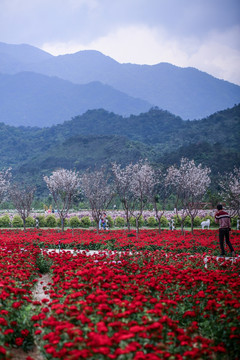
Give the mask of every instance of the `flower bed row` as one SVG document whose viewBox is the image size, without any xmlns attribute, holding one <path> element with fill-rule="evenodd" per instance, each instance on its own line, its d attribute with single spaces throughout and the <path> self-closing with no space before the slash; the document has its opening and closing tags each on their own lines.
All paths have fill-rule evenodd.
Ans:
<svg viewBox="0 0 240 360">
<path fill-rule="evenodd" d="M 196 253 L 211 255 L 219 255 L 219 250 L 218 230 L 195 230 L 193 235 L 187 230 L 183 236 L 179 230 L 172 231 L 164 230 L 159 234 L 157 230 L 150 230 L 142 229 L 136 239 L 136 231 L 132 231 L 128 232 L 125 230 L 100 231 L 98 234 L 94 229 L 93 231 L 76 229 L 72 230 L 69 229 L 63 232 L 53 229 L 29 229 L 25 232 L 16 228 L 15 230 L 1 230 L 0 235 L 0 241 L 4 244 L 15 244 L 33 246 L 40 248 L 58 248 L 65 249 L 70 248 L 96 250 L 159 250 L 164 252 L 197 254 Z M 239 239 L 240 235 L 240 231 L 231 231 L 231 241 L 237 253 L 240 253 L 240 244 Z M 230 250 L 227 247 L 226 253 Z"/>
</svg>

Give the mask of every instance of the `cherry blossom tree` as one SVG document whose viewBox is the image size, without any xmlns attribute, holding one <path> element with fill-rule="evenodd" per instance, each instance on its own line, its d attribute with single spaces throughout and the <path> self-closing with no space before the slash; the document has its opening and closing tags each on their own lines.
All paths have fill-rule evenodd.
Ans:
<svg viewBox="0 0 240 360">
<path fill-rule="evenodd" d="M 140 160 L 139 162 L 133 165 L 133 176 L 131 184 L 131 191 L 133 195 L 133 205 L 135 202 L 135 206 L 130 209 L 130 213 L 136 220 L 137 236 L 139 231 L 139 220 L 142 215 L 145 205 L 151 200 L 152 196 L 153 189 L 156 183 L 155 175 L 154 171 L 152 167 L 148 162 Z"/>
<path fill-rule="evenodd" d="M 240 168 L 235 167 L 233 171 L 233 172 L 228 173 L 223 176 L 223 180 L 222 178 L 219 183 L 221 190 L 220 194 L 223 199 L 226 203 L 229 208 L 232 217 L 236 215 L 240 218 Z"/>
<path fill-rule="evenodd" d="M 68 214 L 74 196 L 78 193 L 80 185 L 80 178 L 78 172 L 72 170 L 60 169 L 53 172 L 50 177 L 44 176 L 44 181 L 45 181 L 50 192 L 51 193 L 61 221 L 62 227 L 62 231 L 64 231 L 64 222 Z"/>
<path fill-rule="evenodd" d="M 115 191 L 118 195 L 122 204 L 125 213 L 128 230 L 130 231 L 130 221 L 129 223 L 130 215 L 130 209 L 132 208 L 133 200 L 133 194 L 131 191 L 131 186 L 132 180 L 134 176 L 134 170 L 133 165 L 132 163 L 128 165 L 124 168 L 121 168 L 121 165 L 114 163 L 112 166 L 112 170 L 114 177 L 114 189 Z"/>
<path fill-rule="evenodd" d="M 201 205 L 200 202 L 206 192 L 208 187 L 210 184 L 210 176 L 209 178 L 210 170 L 208 167 L 203 168 L 201 164 L 197 166 L 193 160 L 189 160 L 182 157 L 180 167 L 172 166 L 168 168 L 167 173 L 166 180 L 166 184 L 171 187 L 173 191 L 176 196 L 176 200 L 175 207 L 177 212 L 177 216 L 181 224 L 182 234 L 185 220 L 188 215 L 191 219 L 191 230 L 193 233 L 193 222 Z M 181 217 L 179 212 L 181 208 Z"/>
<path fill-rule="evenodd" d="M 7 193 L 8 188 L 9 190 L 11 175 L 11 170 L 10 168 L 5 170 L 0 171 L 0 204 L 5 200 Z"/>
<path fill-rule="evenodd" d="M 101 217 L 111 202 L 114 194 L 112 187 L 109 183 L 110 175 L 106 173 L 104 166 L 99 169 L 94 171 L 87 170 L 83 175 L 81 179 L 81 184 L 84 194 L 88 200 L 92 212 L 92 216 L 96 223 L 97 231 L 98 233 L 99 227 L 99 222 Z"/>
<path fill-rule="evenodd" d="M 153 188 L 156 182 L 154 170 L 148 162 L 141 160 L 135 164 L 128 164 L 125 168 L 121 169 L 120 165 L 113 164 L 112 169 L 114 175 L 115 189 L 118 194 L 123 205 L 128 225 L 128 228 L 130 228 L 129 223 L 129 217 L 130 215 L 136 219 L 137 235 L 139 230 L 139 220 L 142 214 L 145 204 L 151 199 Z"/>
<path fill-rule="evenodd" d="M 16 209 L 23 221 L 24 231 L 26 230 L 26 220 L 29 215 L 30 215 L 32 203 L 34 198 L 35 191 L 35 187 L 22 185 L 18 184 L 15 184 L 11 187 L 10 192 L 10 198 Z"/>
</svg>

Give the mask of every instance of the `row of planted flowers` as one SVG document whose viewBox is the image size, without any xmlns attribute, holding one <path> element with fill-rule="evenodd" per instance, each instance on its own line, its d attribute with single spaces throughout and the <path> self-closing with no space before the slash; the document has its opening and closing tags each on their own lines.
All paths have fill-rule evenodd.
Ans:
<svg viewBox="0 0 240 360">
<path fill-rule="evenodd" d="M 0 261 L 1 265 L 0 278 L 0 358 L 8 360 L 12 345 L 27 348 L 32 347 L 35 336 L 46 359 L 140 359 L 237 359 L 240 355 L 239 339 L 240 301 L 240 261 L 231 262 L 224 259 L 217 261 L 211 257 L 206 270 L 203 264 L 203 256 L 200 252 L 189 258 L 189 252 L 179 254 L 174 250 L 182 244 L 182 251 L 192 246 L 192 235 L 183 237 L 176 231 L 162 233 L 163 240 L 169 249 L 167 254 L 164 249 L 155 251 L 134 251 L 134 249 L 144 249 L 143 244 L 159 245 L 161 238 L 155 231 L 141 231 L 139 240 L 124 231 L 97 233 L 93 231 L 81 231 L 60 233 L 53 230 L 6 231 L 0 231 Z M 88 251 L 81 253 L 52 252 L 40 254 L 39 244 L 44 244 L 49 248 L 61 242 L 67 245 L 84 243 L 89 246 L 92 242 L 107 244 L 113 234 L 118 243 L 128 246 L 133 251 L 108 254 L 104 253 L 88 256 Z M 35 301 L 32 295 L 33 288 L 42 265 L 47 265 L 51 261 L 52 280 L 46 291 L 46 298 L 41 302 Z M 214 232 L 199 231 L 194 240 L 209 246 L 210 253 L 216 240 Z M 239 238 L 239 231 L 231 237 L 236 247 Z"/>
<path fill-rule="evenodd" d="M 100 250 L 115 250 L 119 251 L 132 250 L 156 250 L 175 253 L 182 253 L 211 255 L 218 256 L 220 251 L 218 236 L 218 230 L 195 230 L 193 235 L 190 231 L 186 231 L 183 235 L 180 230 L 169 231 L 163 229 L 159 235 L 158 230 L 154 230 L 143 229 L 137 234 L 135 230 L 127 231 L 127 229 L 123 230 L 115 230 L 101 231 L 82 229 L 68 229 L 63 232 L 55 229 L 27 229 L 25 232 L 19 229 L 10 230 L 2 229 L 0 233 L 0 240 L 2 244 L 16 244 L 19 246 L 34 246 L 38 248 L 77 249 Z M 231 241 L 236 252 L 240 254 L 240 231 L 234 230 L 231 233 Z M 228 253 L 228 247 L 225 252 Z"/>
</svg>

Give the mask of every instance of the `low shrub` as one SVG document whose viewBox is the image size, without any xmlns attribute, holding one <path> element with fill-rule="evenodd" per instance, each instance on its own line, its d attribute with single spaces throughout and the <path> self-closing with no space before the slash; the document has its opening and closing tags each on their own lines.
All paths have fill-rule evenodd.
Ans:
<svg viewBox="0 0 240 360">
<path fill-rule="evenodd" d="M 84 228 L 87 228 L 91 226 L 91 221 L 89 217 L 90 216 L 85 216 L 81 218 L 80 222 L 80 226 Z"/>
<path fill-rule="evenodd" d="M 1 229 L 3 227 L 10 227 L 11 225 L 11 223 L 9 215 L 6 214 L 6 215 L 1 216 L 0 219 L 0 225 Z"/>
<path fill-rule="evenodd" d="M 115 226 L 120 228 L 123 227 L 124 227 L 125 223 L 125 221 L 123 217 L 117 216 L 115 219 Z"/>
<path fill-rule="evenodd" d="M 19 215 L 15 215 L 13 218 L 12 222 L 12 226 L 15 228 L 23 227 L 23 221 Z"/>
<path fill-rule="evenodd" d="M 46 222 L 45 217 L 44 215 L 40 215 L 35 219 L 38 219 L 39 224 L 37 225 L 40 227 L 45 227 L 46 226 Z"/>
<path fill-rule="evenodd" d="M 35 219 L 33 217 L 29 216 L 28 218 L 27 216 L 25 223 L 26 227 L 34 227 L 35 225 Z"/>
<path fill-rule="evenodd" d="M 191 227 L 191 220 L 190 216 L 186 216 L 184 223 L 184 226 L 187 227 Z"/>
<path fill-rule="evenodd" d="M 131 226 L 137 227 L 136 226 L 136 218 L 134 217 L 130 217 L 129 221 Z M 138 226 L 141 227 L 144 225 L 144 219 L 142 215 L 141 215 L 138 221 Z"/>
<path fill-rule="evenodd" d="M 157 222 L 154 216 L 151 216 L 147 218 L 147 226 L 150 227 L 156 227 L 157 226 Z"/>
<path fill-rule="evenodd" d="M 195 227 L 197 227 L 201 226 L 202 219 L 198 216 L 197 215 L 194 219 L 194 222 L 193 223 Z"/>
<path fill-rule="evenodd" d="M 55 216 L 53 215 L 48 215 L 45 220 L 45 225 L 46 227 L 53 228 L 57 226 L 57 222 Z"/>
<path fill-rule="evenodd" d="M 76 216 L 74 216 L 70 218 L 69 223 L 70 227 L 75 228 L 79 228 L 81 226 L 81 222 L 79 218 Z"/>
<path fill-rule="evenodd" d="M 108 217 L 107 215 L 107 221 L 108 219 L 107 225 L 108 223 L 108 228 L 110 228 L 114 227 L 114 223 L 113 218 L 109 215 Z"/>
<path fill-rule="evenodd" d="M 58 227 L 62 227 L 62 222 L 60 218 L 59 217 L 56 221 Z M 65 218 L 64 221 L 64 227 L 67 227 L 69 224 L 69 222 L 67 218 Z"/>
<path fill-rule="evenodd" d="M 162 216 L 161 219 L 161 226 L 164 227 L 168 227 L 169 226 L 168 221 L 168 219 L 164 216 Z"/>
</svg>

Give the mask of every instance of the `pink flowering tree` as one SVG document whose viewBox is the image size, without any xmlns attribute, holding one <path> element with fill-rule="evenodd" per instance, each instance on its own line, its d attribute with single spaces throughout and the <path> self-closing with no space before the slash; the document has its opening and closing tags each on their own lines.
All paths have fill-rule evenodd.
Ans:
<svg viewBox="0 0 240 360">
<path fill-rule="evenodd" d="M 106 173 L 105 167 L 102 167 L 98 170 L 92 171 L 91 172 L 89 168 L 83 175 L 81 179 L 81 185 L 83 192 L 89 203 L 92 212 L 92 216 L 96 223 L 97 233 L 99 229 L 99 222 L 102 215 L 104 213 L 111 202 L 114 194 L 112 187 L 109 182 L 110 175 Z"/>
<path fill-rule="evenodd" d="M 7 192 L 10 186 L 11 173 L 11 169 L 10 168 L 5 170 L 0 171 L 0 204 L 4 201 L 7 195 Z"/>
<path fill-rule="evenodd" d="M 130 215 L 130 209 L 132 208 L 133 204 L 133 194 L 131 191 L 131 183 L 134 175 L 134 171 L 133 164 L 130 164 L 123 168 L 118 164 L 114 163 L 112 166 L 112 170 L 114 177 L 114 190 L 115 192 L 119 197 L 122 204 L 125 215 L 128 228 L 129 232 L 130 230 L 130 221 L 129 223 Z"/>
<path fill-rule="evenodd" d="M 153 169 L 148 162 L 141 160 L 135 164 L 130 164 L 122 169 L 118 164 L 113 164 L 112 169 L 114 176 L 114 181 L 116 193 L 118 194 L 122 203 L 125 213 L 128 226 L 130 230 L 129 219 L 130 216 L 134 217 L 136 220 L 137 235 L 139 230 L 139 220 L 143 212 L 145 206 L 148 201 L 150 201 L 155 183 L 155 174 Z"/>
<path fill-rule="evenodd" d="M 53 172 L 51 176 L 44 176 L 44 181 L 45 181 L 50 192 L 51 193 L 60 218 L 61 219 L 62 231 L 64 231 L 64 222 L 67 216 L 74 197 L 79 192 L 80 182 L 80 178 L 78 172 L 64 169 L 60 169 Z"/>
<path fill-rule="evenodd" d="M 193 160 L 189 160 L 185 158 L 181 159 L 180 167 L 172 166 L 168 168 L 167 173 L 166 180 L 166 184 L 171 187 L 172 190 L 176 197 L 175 207 L 176 209 L 176 214 L 181 224 L 182 234 L 185 220 L 187 216 L 190 216 L 191 222 L 191 230 L 193 234 L 193 222 L 198 212 L 201 207 L 201 201 L 207 190 L 210 184 L 210 176 L 209 178 L 210 170 L 208 167 L 203 168 L 201 164 L 197 166 Z M 181 217 L 180 214 L 180 210 L 181 212 Z"/>
<path fill-rule="evenodd" d="M 18 184 L 13 184 L 9 192 L 10 196 L 10 198 L 16 209 L 19 215 L 23 221 L 24 231 L 26 230 L 26 220 L 28 216 L 29 216 L 31 212 L 31 208 L 34 197 L 35 191 L 35 187 L 30 186 L 26 186 Z"/>
<path fill-rule="evenodd" d="M 236 216 L 240 217 L 240 168 L 234 168 L 233 172 L 228 173 L 223 176 L 223 180 L 222 178 L 219 183 L 221 190 L 220 194 L 222 198 L 226 203 L 229 208 L 231 215 L 232 216 Z"/>
<path fill-rule="evenodd" d="M 137 236 L 139 231 L 139 220 L 147 203 L 151 201 L 152 197 L 153 190 L 156 183 L 155 174 L 154 170 L 148 162 L 140 160 L 139 162 L 133 165 L 133 176 L 131 184 L 131 191 L 133 195 L 133 204 L 136 204 L 130 209 L 130 213 L 136 220 Z"/>
</svg>

